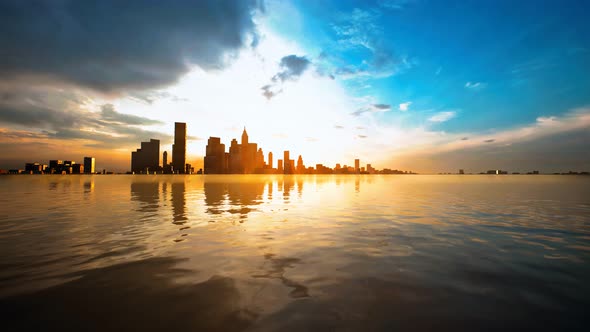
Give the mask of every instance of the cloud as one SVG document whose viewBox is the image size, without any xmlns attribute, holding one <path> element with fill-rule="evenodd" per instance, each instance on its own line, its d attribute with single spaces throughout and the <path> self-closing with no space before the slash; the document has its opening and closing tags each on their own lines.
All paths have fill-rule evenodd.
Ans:
<svg viewBox="0 0 590 332">
<path fill-rule="evenodd" d="M 106 104 L 101 106 L 101 119 L 108 122 L 121 124 L 132 125 L 148 125 L 163 124 L 163 122 L 133 115 L 125 114 L 117 112 L 112 104 Z"/>
<path fill-rule="evenodd" d="M 139 0 L 128 0 L 78 1 L 74 0 L 52 1 L 33 0 L 29 1 L 0 1 L 0 44 L 3 50 L 0 54 L 0 77 L 4 80 L 17 79 L 62 81 L 106 93 L 145 89 L 170 85 L 175 82 L 194 65 L 206 70 L 222 69 L 236 53 L 258 34 L 252 16 L 261 8 L 257 0 L 172 1 L 160 5 Z"/>
<path fill-rule="evenodd" d="M 266 85 L 261 88 L 263 91 L 262 95 L 269 100 L 279 94 L 283 91 L 281 87 L 283 82 L 290 81 L 295 81 L 308 69 L 312 62 L 304 56 L 299 56 L 292 54 L 293 55 L 284 56 L 279 63 L 280 71 L 271 78 L 272 83 Z"/>
<path fill-rule="evenodd" d="M 288 80 L 295 80 L 304 73 L 306 69 L 310 66 L 311 62 L 305 56 L 289 55 L 282 58 L 280 62 L 281 71 L 275 75 L 272 79 L 273 82 L 284 82 Z"/>
<path fill-rule="evenodd" d="M 469 138 L 467 137 L 462 137 L 461 140 L 466 141 L 464 140 L 469 140 Z"/>
<path fill-rule="evenodd" d="M 364 113 L 371 112 L 369 113 L 386 112 L 391 110 L 391 105 L 385 104 L 370 104 L 372 105 L 364 106 L 351 113 L 351 115 L 358 116 L 362 115 Z"/>
<path fill-rule="evenodd" d="M 364 59 L 359 63 L 353 64 L 350 63 L 337 65 L 334 71 L 334 75 L 338 78 L 342 79 L 371 78 L 385 78 L 394 75 L 415 65 L 415 60 L 411 60 L 406 56 L 400 56 L 393 51 L 390 46 L 385 43 L 385 32 L 379 21 L 382 15 L 379 10 L 366 10 L 355 7 L 351 12 L 337 15 L 336 22 L 331 25 L 337 38 L 332 48 L 339 49 L 344 52 L 349 51 L 357 52 L 360 48 L 363 51 L 369 51 L 369 56 Z M 346 61 L 338 58 L 339 62 Z"/>
<path fill-rule="evenodd" d="M 490 143 L 495 142 L 495 139 L 487 139 L 482 142 L 486 143 Z"/>
<path fill-rule="evenodd" d="M 140 128 L 142 126 L 162 124 L 162 122 L 139 116 L 121 113 L 115 110 L 114 106 L 110 104 L 101 105 L 98 111 L 90 111 L 94 106 L 83 97 L 75 93 L 67 92 L 57 89 L 41 89 L 33 87 L 27 89 L 16 85 L 13 90 L 0 90 L 3 98 L 0 98 L 0 123 L 16 126 L 25 127 L 33 136 L 42 135 L 37 138 L 60 139 L 75 139 L 88 140 L 87 145 L 105 148 L 113 147 L 118 148 L 132 145 L 149 138 L 158 138 L 164 141 L 170 141 L 171 136 L 166 134 Z M 12 132 L 23 132 L 16 129 L 11 129 Z"/>
<path fill-rule="evenodd" d="M 399 109 L 400 111 L 404 111 L 404 112 L 409 110 L 409 108 L 412 103 L 413 102 L 407 102 L 399 104 Z"/>
<path fill-rule="evenodd" d="M 486 83 L 478 82 L 468 82 L 465 84 L 465 88 L 473 90 L 479 90 L 484 88 L 488 85 Z"/>
<path fill-rule="evenodd" d="M 262 87 L 261 90 L 263 90 L 263 91 L 262 95 L 269 100 L 271 99 L 282 92 L 284 90 L 280 89 L 277 89 L 276 86 L 269 84 Z"/>
<path fill-rule="evenodd" d="M 406 8 L 412 3 L 416 0 L 379 0 L 378 3 L 379 6 L 385 9 L 392 10 L 402 10 Z"/>
<path fill-rule="evenodd" d="M 382 110 L 389 110 L 391 109 L 391 105 L 385 104 L 373 104 L 373 106 L 375 109 Z"/>
<path fill-rule="evenodd" d="M 339 129 L 344 129 L 344 126 L 339 125 L 335 125 L 334 128 Z"/>
<path fill-rule="evenodd" d="M 445 112 L 440 112 L 430 117 L 428 120 L 432 122 L 445 122 L 455 117 L 456 113 L 455 111 L 443 111 Z"/>
<path fill-rule="evenodd" d="M 363 135 L 357 135 L 358 138 L 366 138 L 369 136 Z"/>
</svg>

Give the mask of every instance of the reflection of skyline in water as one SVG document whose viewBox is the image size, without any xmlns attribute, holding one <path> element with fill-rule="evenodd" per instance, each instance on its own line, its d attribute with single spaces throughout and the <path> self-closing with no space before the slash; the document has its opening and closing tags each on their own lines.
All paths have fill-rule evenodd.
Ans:
<svg viewBox="0 0 590 332">
<path fill-rule="evenodd" d="M 0 201 L 0 209 L 11 221 L 2 225 L 0 294 L 18 294 L 0 309 L 10 314 L 11 307 L 25 309 L 52 329 L 49 319 L 72 316 L 72 324 L 86 324 L 92 317 L 71 304 L 88 297 L 92 311 L 103 305 L 108 316 L 132 306 L 157 317 L 135 326 L 144 327 L 160 322 L 167 327 L 237 330 L 248 327 L 250 331 L 351 330 L 430 330 L 434 321 L 438 330 L 481 330 L 505 327 L 559 330 L 580 328 L 588 302 L 590 220 L 589 189 L 586 178 L 525 177 L 498 177 L 294 176 L 96 176 L 91 178 L 23 177 L 12 186 L 10 177 L 0 189 L 16 193 Z M 69 312 L 52 312 L 51 303 L 58 303 Z M 207 320 L 176 322 L 188 316 Z M 143 319 L 132 312 L 125 319 Z M 245 325 L 230 323 L 235 318 Z M 134 326 L 127 320 L 120 326 Z"/>
</svg>

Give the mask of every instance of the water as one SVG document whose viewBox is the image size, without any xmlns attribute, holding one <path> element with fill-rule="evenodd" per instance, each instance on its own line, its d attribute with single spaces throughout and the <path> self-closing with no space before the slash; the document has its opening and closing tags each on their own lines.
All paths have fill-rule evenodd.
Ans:
<svg viewBox="0 0 590 332">
<path fill-rule="evenodd" d="M 590 176 L 141 176 L 0 176 L 0 309 L 4 322 L 25 330 L 82 330 L 289 331 L 487 330 L 533 328 L 540 330 L 584 330 L 590 320 L 586 317 L 590 301 Z"/>
</svg>

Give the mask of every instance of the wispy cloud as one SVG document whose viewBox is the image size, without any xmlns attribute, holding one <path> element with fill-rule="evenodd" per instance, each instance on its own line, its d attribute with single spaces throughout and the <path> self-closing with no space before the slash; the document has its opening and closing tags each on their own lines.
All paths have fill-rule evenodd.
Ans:
<svg viewBox="0 0 590 332">
<path fill-rule="evenodd" d="M 358 116 L 365 113 L 369 113 L 386 112 L 391 110 L 391 105 L 387 104 L 370 104 L 372 105 L 365 106 L 358 109 L 354 112 L 351 113 L 351 115 Z"/>
<path fill-rule="evenodd" d="M 456 115 L 456 111 L 443 111 L 445 112 L 440 112 L 430 117 L 428 120 L 432 122 L 445 122 L 455 117 Z"/>
<path fill-rule="evenodd" d="M 409 110 L 409 108 L 412 103 L 413 102 L 407 102 L 399 104 L 399 110 L 404 112 Z"/>
<path fill-rule="evenodd" d="M 480 82 L 466 82 L 465 87 L 465 88 L 473 90 L 479 90 L 484 88 L 488 85 L 486 83 Z"/>
</svg>

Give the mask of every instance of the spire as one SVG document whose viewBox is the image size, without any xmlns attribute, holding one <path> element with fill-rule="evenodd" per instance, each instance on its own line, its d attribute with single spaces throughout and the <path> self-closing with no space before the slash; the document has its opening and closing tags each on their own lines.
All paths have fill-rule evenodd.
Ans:
<svg viewBox="0 0 590 332">
<path fill-rule="evenodd" d="M 243 145 L 247 145 L 248 143 L 248 134 L 247 134 L 245 126 L 244 127 L 244 131 L 243 129 L 241 144 Z"/>
</svg>

